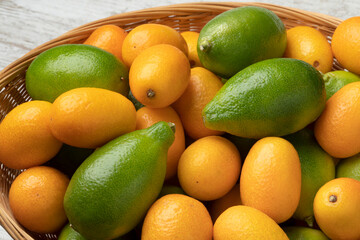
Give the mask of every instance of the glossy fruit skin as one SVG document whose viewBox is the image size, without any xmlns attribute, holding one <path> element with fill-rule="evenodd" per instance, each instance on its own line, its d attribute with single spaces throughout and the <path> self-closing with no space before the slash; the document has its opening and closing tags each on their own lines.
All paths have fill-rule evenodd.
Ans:
<svg viewBox="0 0 360 240">
<path fill-rule="evenodd" d="M 136 27 L 132 30 L 130 32 L 124 40 L 122 48 L 122 53 L 124 62 L 129 68 L 137 56 L 144 50 L 152 46 L 160 44 L 168 44 L 173 46 L 177 48 L 183 52 L 187 56 L 188 52 L 187 45 L 185 41 L 181 35 L 174 29 L 168 26 L 160 24 L 148 23 L 150 24 L 142 24 Z"/>
<path fill-rule="evenodd" d="M 168 194 L 157 200 L 150 208 L 145 218 L 142 230 L 141 240 L 166 240 L 170 239 L 189 240 L 212 240 L 212 234 L 213 226 L 210 215 L 204 205 L 199 201 L 191 197 L 181 194 Z"/>
<path fill-rule="evenodd" d="M 341 70 L 337 70 L 339 71 L 335 71 L 329 72 L 323 75 L 323 77 L 325 85 L 327 100 L 339 90 L 344 86 L 352 82 L 360 81 L 360 77 L 353 73 Z"/>
<path fill-rule="evenodd" d="M 129 90 L 128 77 L 128 68 L 112 54 L 99 48 L 93 46 L 81 44 L 65 44 L 50 49 L 40 54 L 30 65 L 26 73 L 26 88 L 30 96 L 36 100 L 44 100 L 52 102 L 61 94 L 72 89 L 82 87 L 94 87 L 107 89 L 115 91 L 127 96 Z"/>
<path fill-rule="evenodd" d="M 297 26 L 287 30 L 287 44 L 285 52 L 283 57 L 293 58 L 305 61 L 314 67 L 321 72 L 324 73 L 330 72 L 333 64 L 333 56 L 332 52 L 331 47 L 325 36 L 318 30 L 314 28 L 307 26 Z"/>
<path fill-rule="evenodd" d="M 67 224 L 62 230 L 60 233 L 58 240 L 86 240 L 82 235 L 77 232 L 71 227 L 70 228 L 70 224 Z"/>
<path fill-rule="evenodd" d="M 116 92 L 99 88 L 76 88 L 62 94 L 56 99 L 52 105 L 50 127 L 52 134 L 61 141 L 69 145 L 81 148 L 94 148 L 99 147 L 111 140 L 121 135 L 135 130 L 136 124 L 136 111 L 134 105 L 124 96 Z"/>
<path fill-rule="evenodd" d="M 301 187 L 301 168 L 298 154 L 294 147 L 287 140 L 277 137 L 268 137 L 260 140 L 253 145 L 244 162 L 240 177 L 240 191 L 242 203 L 247 206 L 253 207 L 265 213 L 273 219 L 276 223 L 281 223 L 289 219 L 294 213 L 299 203 Z"/>
<path fill-rule="evenodd" d="M 337 92 L 326 102 L 326 106 L 320 117 L 316 120 L 314 129 L 315 137 L 322 148 L 328 153 L 334 157 L 339 158 L 345 158 L 353 156 L 360 152 L 360 141 L 358 140 L 360 136 L 360 82 L 354 82 L 349 84 L 348 84 L 342 88 Z"/>
<path fill-rule="evenodd" d="M 118 137 L 95 151 L 77 170 L 71 180 L 64 199 L 65 211 L 73 228 L 87 238 L 94 239 L 111 239 L 124 235 L 136 226 L 141 220 L 160 192 L 164 181 L 166 170 L 166 158 L 168 149 L 174 140 L 174 133 L 167 122 L 159 122 L 146 129 L 138 130 Z"/>
<path fill-rule="evenodd" d="M 174 109 L 169 106 L 164 108 L 154 108 L 144 107 L 140 109 L 136 112 L 136 130 L 143 129 L 149 127 L 157 122 L 162 121 L 171 122 L 175 124 L 175 139 L 173 143 L 170 147 L 168 151 L 167 160 L 167 169 L 165 179 L 168 179 L 176 175 L 177 171 L 178 162 L 181 156 L 185 149 L 185 139 L 184 130 L 180 119 L 178 115 Z"/>
<path fill-rule="evenodd" d="M 185 54 L 177 48 L 168 44 L 159 44 L 146 49 L 139 54 L 132 64 L 129 75 L 130 86 L 132 93 L 137 100 L 146 106 L 154 108 L 161 108 L 169 106 L 177 100 L 184 92 L 189 83 L 190 75 L 190 64 Z"/>
<path fill-rule="evenodd" d="M 344 177 L 356 179 L 356 180 L 360 181 L 360 154 L 358 154 L 349 158 L 343 159 L 342 158 L 336 166 L 336 176 L 337 178 Z"/>
<path fill-rule="evenodd" d="M 241 163 L 241 159 L 237 148 L 228 140 L 219 136 L 210 136 L 199 139 L 186 148 L 179 161 L 178 168 L 178 178 L 181 186 L 188 195 L 200 200 L 207 201 L 214 200 L 222 197 L 230 191 L 236 183 L 239 178 Z"/>
<path fill-rule="evenodd" d="M 328 182 L 319 189 L 314 200 L 314 211 L 316 220 L 321 230 L 331 239 L 360 239 L 360 227 L 359 229 L 360 221 L 360 181 L 350 178 L 337 178 Z"/>
<path fill-rule="evenodd" d="M 45 166 L 37 166 L 28 169 L 16 177 L 9 190 L 9 204 L 15 219 L 27 229 L 39 233 L 53 233 L 61 229 L 61 228 L 67 221 L 63 205 L 63 201 L 64 195 L 69 183 L 69 178 L 59 171 L 53 168 Z"/>
<path fill-rule="evenodd" d="M 202 113 L 206 127 L 216 130 L 224 131 L 237 136 L 249 138 L 260 138 L 268 136 L 281 136 L 293 133 L 303 128 L 316 119 L 321 113 L 325 106 L 325 90 L 323 80 L 319 72 L 310 65 L 300 60 L 284 58 L 266 60 L 256 63 L 244 69 L 227 81 L 210 103 L 207 104 Z"/>
<path fill-rule="evenodd" d="M 84 43 L 84 44 L 91 45 L 97 47 L 98 47 L 115 55 L 118 59 L 122 61 L 122 45 L 124 40 L 127 35 L 127 32 L 123 29 L 115 25 L 108 24 L 110 25 L 104 25 L 98 28 L 88 37 Z"/>
<path fill-rule="evenodd" d="M 208 22 L 201 30 L 197 46 L 199 58 L 203 66 L 216 74 L 226 78 L 231 77 L 244 68 L 256 62 L 267 59 L 272 58 L 282 57 L 286 47 L 286 31 L 283 23 L 278 16 L 268 9 L 254 6 L 247 6 L 229 10 L 217 16 Z"/>
<path fill-rule="evenodd" d="M 202 116 L 202 111 L 206 104 L 210 102 L 223 85 L 219 78 L 214 74 L 208 70 L 204 68 L 200 67 L 196 67 L 191 69 L 191 74 L 188 85 L 185 91 L 178 100 L 174 103 L 172 105 L 179 114 L 184 127 L 187 134 L 193 139 L 199 139 L 203 137 L 214 135 L 220 135 L 224 132 L 212 130 L 205 127 Z"/>
<path fill-rule="evenodd" d="M 356 74 L 360 74 L 360 44 L 358 40 L 360 37 L 360 16 L 356 16 L 347 19 L 343 21 L 338 25 L 333 34 L 331 44 L 332 50 L 335 56 L 338 61 L 343 67 Z"/>
<path fill-rule="evenodd" d="M 268 216 L 262 212 L 254 208 L 246 206 L 241 205 L 235 206 L 229 208 L 218 217 L 214 225 L 214 240 L 256 240 L 260 239 L 277 240 L 288 240 L 287 236 L 275 221 Z"/>
<path fill-rule="evenodd" d="M 313 207 L 313 202 L 316 194 L 320 187 L 322 186 L 327 182 L 335 178 L 335 170 L 334 159 L 321 148 L 316 141 L 313 132 L 306 128 L 298 132 L 284 137 L 287 140 L 294 146 L 299 155 L 301 166 L 301 192 L 299 204 L 293 216 L 296 219 L 306 221 L 310 227 L 313 227 L 314 218 Z"/>
<path fill-rule="evenodd" d="M 307 239 L 316 240 L 329 240 L 324 233 L 317 229 L 315 229 L 304 227 L 284 227 L 283 229 L 289 238 L 291 240 L 309 240 Z"/>
<path fill-rule="evenodd" d="M 193 68 L 194 67 L 202 67 L 202 65 L 198 56 L 197 48 L 197 44 L 199 36 L 199 34 L 198 32 L 190 31 L 184 31 L 186 32 L 182 32 L 181 35 L 184 39 L 187 44 L 188 48 L 188 57 L 190 62 L 190 66 Z"/>
<path fill-rule="evenodd" d="M 15 169 L 23 169 L 40 165 L 48 161 L 58 153 L 62 145 L 62 143 L 53 136 L 49 128 L 52 104 L 45 101 L 30 101 L 17 106 L 8 113 L 0 124 L 0 161 L 7 167 Z"/>
</svg>

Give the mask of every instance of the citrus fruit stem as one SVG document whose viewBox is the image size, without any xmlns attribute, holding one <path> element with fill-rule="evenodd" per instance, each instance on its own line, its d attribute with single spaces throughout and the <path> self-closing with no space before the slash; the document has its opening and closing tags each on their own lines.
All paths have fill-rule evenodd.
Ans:
<svg viewBox="0 0 360 240">
<path fill-rule="evenodd" d="M 201 51 L 203 52 L 207 52 L 211 47 L 211 43 L 207 40 L 206 39 L 202 41 L 199 46 Z"/>
<path fill-rule="evenodd" d="M 333 203 L 335 203 L 337 201 L 337 197 L 335 195 L 331 195 L 329 198 L 329 201 Z"/>
<path fill-rule="evenodd" d="M 155 92 L 151 89 L 148 89 L 147 92 L 147 97 L 150 98 L 154 97 L 155 96 Z"/>
<path fill-rule="evenodd" d="M 309 227 L 313 227 L 314 225 L 314 216 L 309 216 L 304 219 L 307 224 Z"/>
<path fill-rule="evenodd" d="M 176 124 L 171 122 L 168 122 L 169 127 L 170 127 L 174 134 L 176 131 Z"/>
</svg>

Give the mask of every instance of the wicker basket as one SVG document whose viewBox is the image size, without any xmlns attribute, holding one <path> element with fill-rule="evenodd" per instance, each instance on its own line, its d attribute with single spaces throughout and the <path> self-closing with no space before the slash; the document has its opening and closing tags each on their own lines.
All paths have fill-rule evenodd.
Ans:
<svg viewBox="0 0 360 240">
<path fill-rule="evenodd" d="M 264 7 L 276 13 L 283 21 L 286 27 L 289 28 L 299 25 L 306 25 L 319 29 L 330 40 L 335 29 L 341 20 L 330 16 L 296 9 L 269 4 L 259 3 L 247 3 L 224 2 L 220 3 L 203 3 L 181 4 L 153 8 L 121 14 L 89 23 L 72 30 L 34 49 L 8 66 L 0 72 L 0 122 L 7 113 L 17 105 L 23 102 L 31 100 L 25 88 L 24 79 L 25 73 L 32 60 L 40 53 L 48 49 L 62 44 L 75 43 L 82 43 L 91 33 L 95 29 L 100 26 L 107 24 L 115 24 L 127 30 L 130 30 L 138 25 L 150 22 L 164 24 L 169 26 L 179 31 L 200 31 L 203 26 L 211 19 L 217 15 L 227 10 L 237 7 L 251 5 Z M 57 234 L 38 234 L 30 232 L 17 223 L 12 214 L 9 205 L 8 196 L 9 188 L 14 179 L 21 171 L 6 168 L 3 164 L 0 165 L 1 181 L 0 212 L 0 223 L 14 239 L 57 239 Z M 342 69 L 334 59 L 333 70 Z"/>
</svg>

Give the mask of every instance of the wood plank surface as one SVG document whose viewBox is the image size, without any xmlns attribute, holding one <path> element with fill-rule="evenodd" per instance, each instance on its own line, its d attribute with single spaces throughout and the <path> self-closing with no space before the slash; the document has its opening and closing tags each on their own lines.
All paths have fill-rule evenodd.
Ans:
<svg viewBox="0 0 360 240">
<path fill-rule="evenodd" d="M 41 0 L 0 0 L 0 70 L 35 47 L 60 35 L 82 24 L 119 13 L 142 9 L 150 7 L 168 5 L 178 3 L 194 2 L 194 0 L 123 0 L 119 1 L 111 0 L 104 0 L 100 1 L 90 0 L 59 0 L 55 1 Z M 300 0 L 274 0 L 264 1 L 260 0 L 257 2 L 265 2 L 298 8 L 330 15 L 343 19 L 359 14 L 360 4 L 359 0 Z"/>
</svg>

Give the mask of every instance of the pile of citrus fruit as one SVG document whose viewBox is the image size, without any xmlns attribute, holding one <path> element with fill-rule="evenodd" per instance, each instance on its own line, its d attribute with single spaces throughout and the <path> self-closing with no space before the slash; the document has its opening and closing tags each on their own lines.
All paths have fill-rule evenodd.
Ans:
<svg viewBox="0 0 360 240">
<path fill-rule="evenodd" d="M 180 33 L 170 27 L 159 24 L 142 24 L 127 32 L 114 24 L 97 28 L 83 44 L 60 45 L 43 52 L 31 64 L 26 73 L 26 88 L 33 100 L 22 104 L 10 111 L 0 124 L 0 160 L 6 167 L 26 170 L 16 177 L 9 190 L 9 203 L 15 219 L 28 230 L 38 233 L 58 233 L 60 239 L 103 239 L 182 240 L 335 239 L 360 240 L 360 76 L 360 17 L 353 17 L 342 22 L 335 31 L 331 42 L 317 29 L 306 26 L 298 26 L 287 30 L 278 16 L 265 8 L 249 6 L 226 11 L 208 22 L 199 33 L 189 31 Z M 346 71 L 332 71 L 334 56 Z"/>
</svg>

